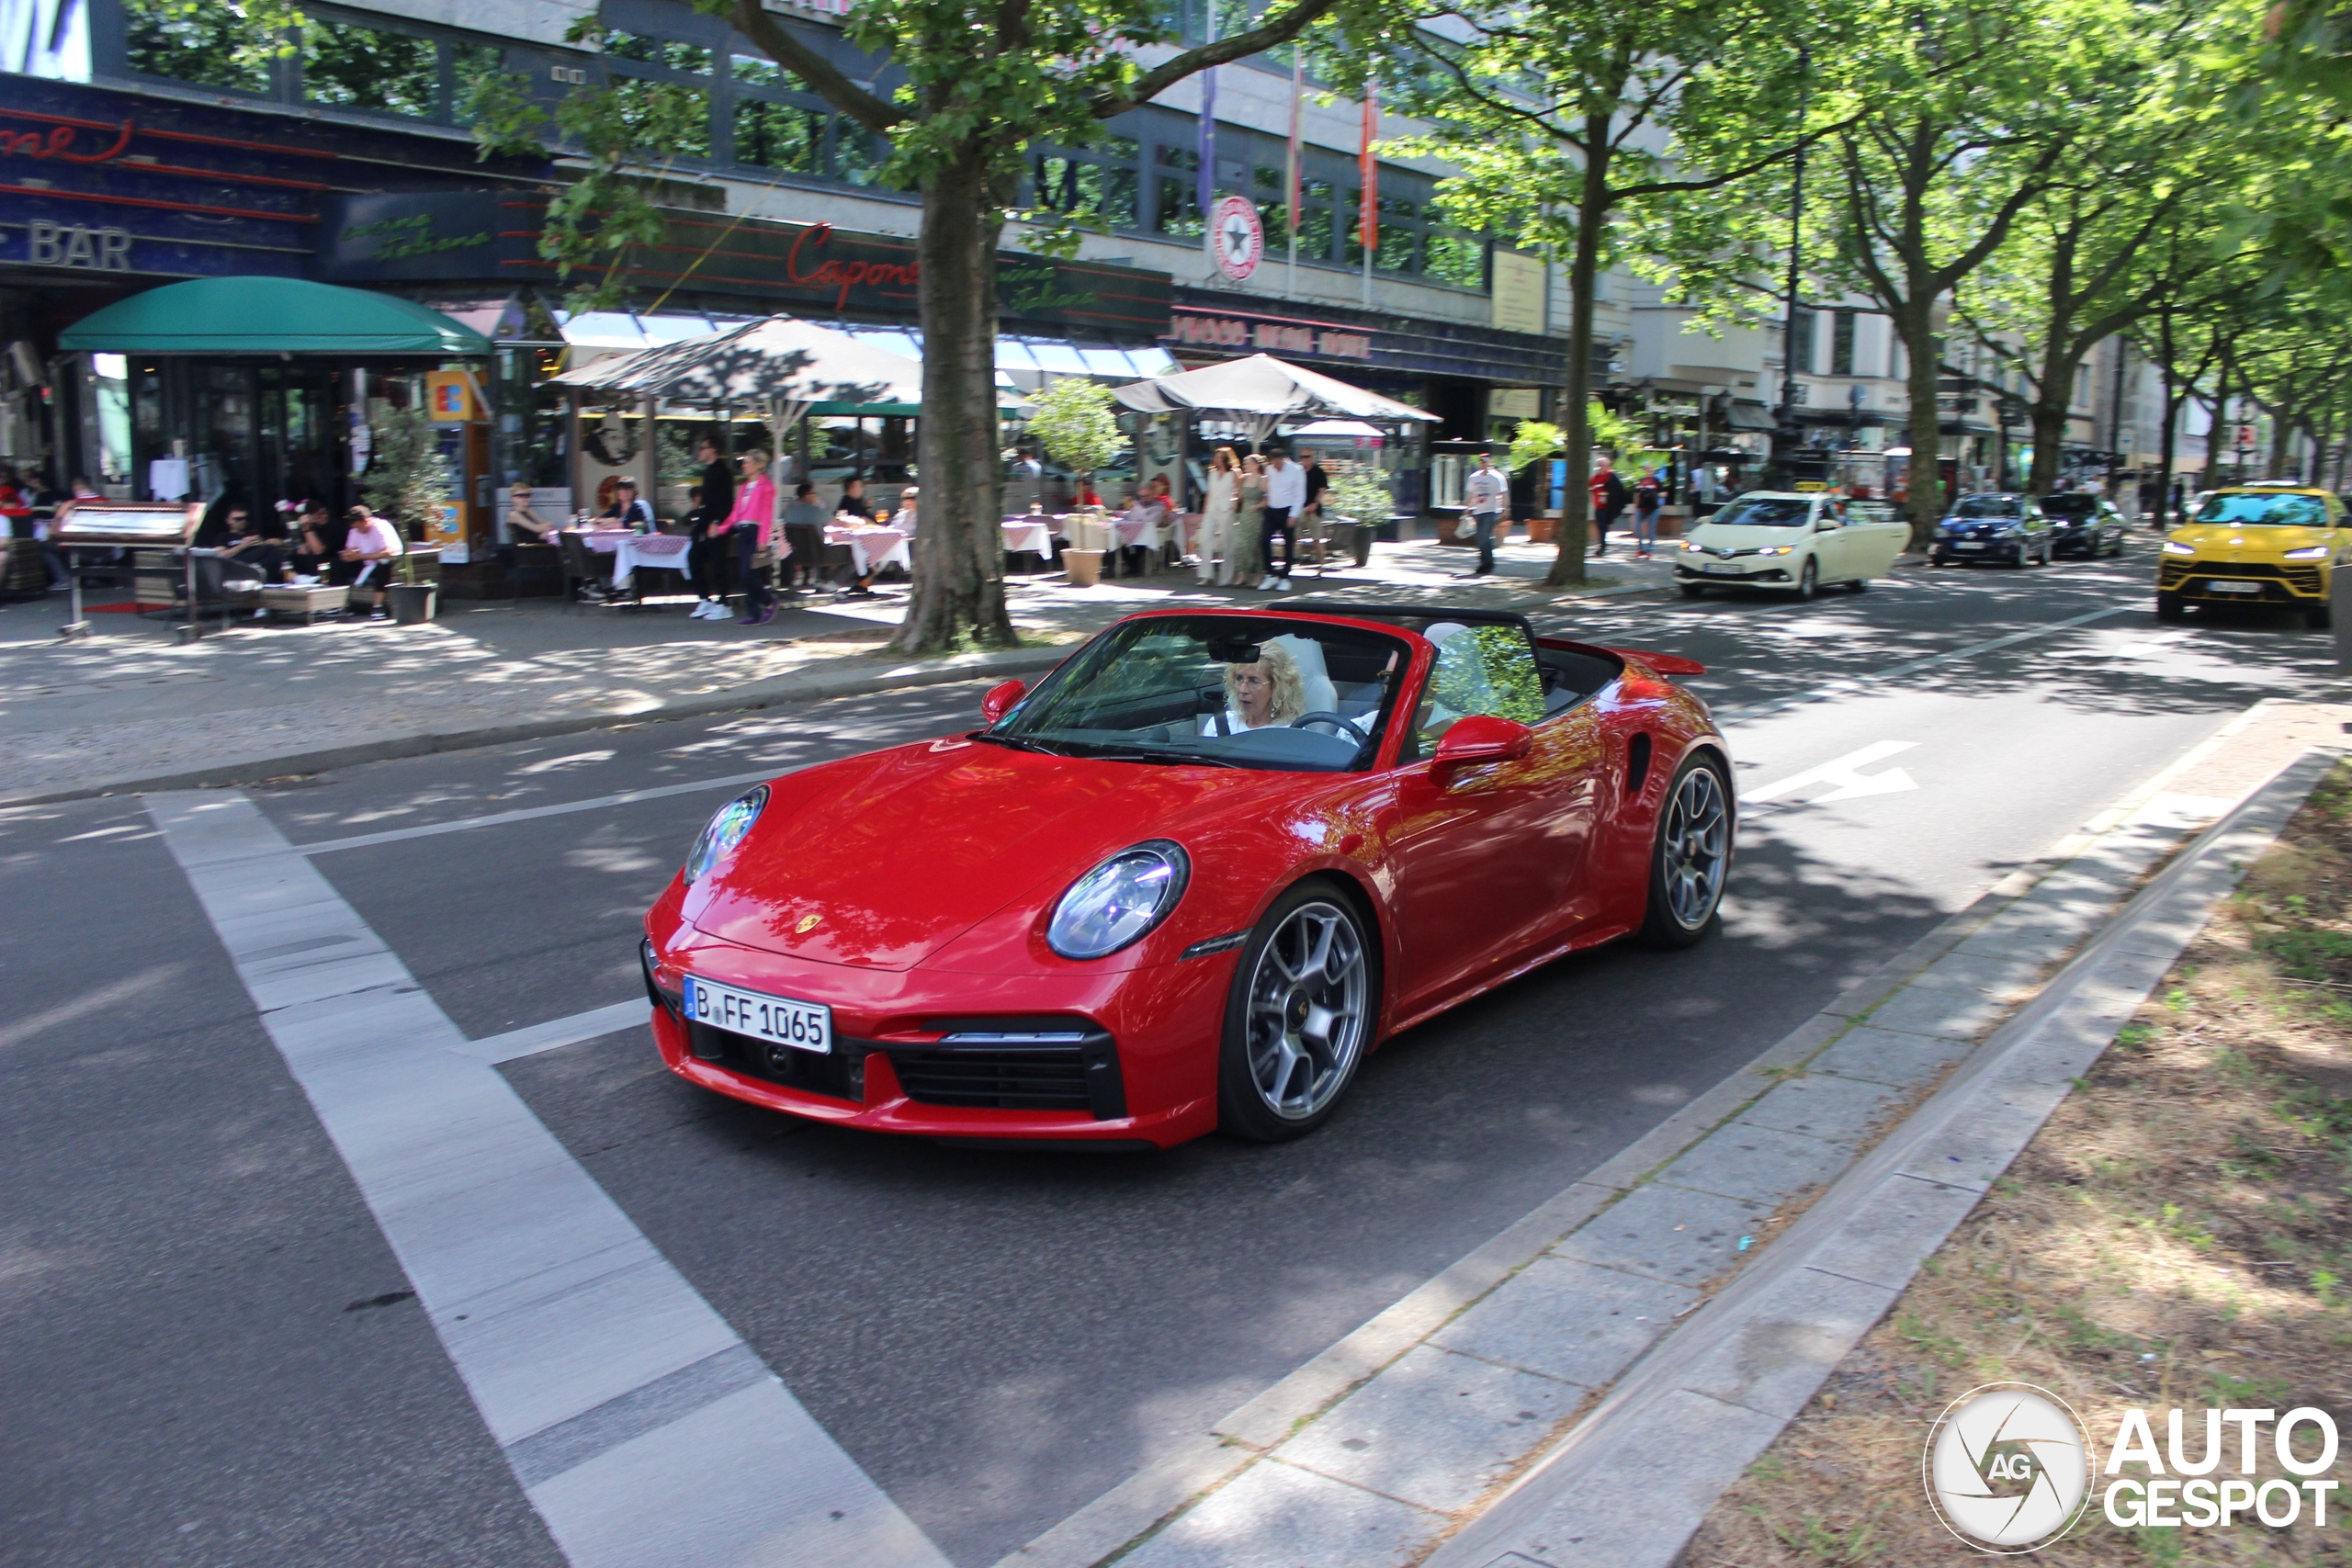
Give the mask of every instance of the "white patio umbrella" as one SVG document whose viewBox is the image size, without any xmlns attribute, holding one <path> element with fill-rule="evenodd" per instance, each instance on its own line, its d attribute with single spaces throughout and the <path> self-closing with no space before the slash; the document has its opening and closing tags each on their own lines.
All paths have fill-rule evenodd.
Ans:
<svg viewBox="0 0 2352 1568">
<path fill-rule="evenodd" d="M 1260 354 L 1182 373 L 1159 377 L 1116 389 L 1114 394 L 1124 405 L 1141 412 L 1196 412 L 1227 416 L 1250 423 L 1253 445 L 1261 445 L 1283 418 L 1350 419 L 1394 423 L 1436 421 L 1436 415 L 1271 355 Z"/>
<path fill-rule="evenodd" d="M 752 407 L 765 410 L 775 440 L 809 412 L 916 413 L 922 397 L 921 363 L 838 331 L 793 318 L 777 315 L 718 333 L 650 347 L 562 373 L 554 378 L 559 383 L 660 402 L 715 408 Z"/>
</svg>

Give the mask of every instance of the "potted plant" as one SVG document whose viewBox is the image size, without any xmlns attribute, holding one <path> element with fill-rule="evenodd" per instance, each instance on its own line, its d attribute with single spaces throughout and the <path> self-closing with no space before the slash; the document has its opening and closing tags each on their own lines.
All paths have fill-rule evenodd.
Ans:
<svg viewBox="0 0 2352 1568">
<path fill-rule="evenodd" d="M 370 508 L 401 528 L 413 547 L 425 521 L 436 516 L 453 502 L 453 489 L 433 423 L 422 407 L 393 408 L 379 402 L 370 418 L 374 444 L 360 491 Z M 418 625 L 433 619 L 437 607 L 437 589 L 435 582 L 416 581 L 417 560 L 413 548 L 404 550 L 386 592 L 396 625 Z"/>
<path fill-rule="evenodd" d="M 1515 474 L 1532 464 L 1558 457 L 1566 449 L 1566 434 L 1556 425 L 1540 421 L 1524 421 L 1516 430 L 1505 464 Z M 1588 416 L 1596 458 L 1605 452 L 1612 456 L 1640 438 L 1640 430 L 1634 422 L 1619 415 L 1597 401 L 1589 404 Z M 1556 536 L 1560 513 L 1539 506 L 1529 519 L 1530 542 L 1551 543 Z"/>
<path fill-rule="evenodd" d="M 1051 384 L 1040 393 L 1028 429 L 1050 457 L 1091 485 L 1092 475 L 1114 458 L 1125 442 L 1111 393 L 1100 385 L 1080 378 L 1066 378 Z M 1099 581 L 1102 549 L 1064 548 L 1061 556 L 1068 579 L 1073 585 L 1087 586 Z"/>
<path fill-rule="evenodd" d="M 1359 462 L 1340 468 L 1333 474 L 1327 492 L 1326 508 L 1332 511 L 1332 523 L 1347 531 L 1340 539 L 1357 568 L 1366 566 L 1377 529 L 1389 521 L 1394 507 L 1389 477 L 1372 462 Z"/>
</svg>

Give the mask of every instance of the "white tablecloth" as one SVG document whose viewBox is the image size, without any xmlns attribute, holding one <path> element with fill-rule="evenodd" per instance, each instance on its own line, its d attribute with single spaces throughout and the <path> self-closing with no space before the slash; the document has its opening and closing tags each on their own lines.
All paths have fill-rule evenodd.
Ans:
<svg viewBox="0 0 2352 1568">
<path fill-rule="evenodd" d="M 628 584 L 639 565 L 684 570 L 686 564 L 685 556 L 693 542 L 690 536 L 680 535 L 628 535 L 615 541 L 613 581 L 616 588 Z"/>
<path fill-rule="evenodd" d="M 855 529 L 828 525 L 824 535 L 827 544 L 847 545 L 852 553 L 854 570 L 863 578 L 884 565 L 896 564 L 911 572 L 911 560 L 905 532 L 890 528 Z"/>
<path fill-rule="evenodd" d="M 1001 525 L 1005 549 L 1009 552 L 1034 552 L 1042 557 L 1049 557 L 1052 553 L 1051 531 L 1046 522 L 1024 519 L 1005 520 Z"/>
<path fill-rule="evenodd" d="M 587 547 L 597 553 L 615 553 L 622 541 L 637 536 L 631 529 L 579 529 L 573 531 Z"/>
</svg>

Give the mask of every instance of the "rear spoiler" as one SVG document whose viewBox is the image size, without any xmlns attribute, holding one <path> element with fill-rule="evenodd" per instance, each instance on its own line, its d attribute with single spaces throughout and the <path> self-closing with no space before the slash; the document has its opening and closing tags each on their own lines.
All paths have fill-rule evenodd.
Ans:
<svg viewBox="0 0 2352 1568">
<path fill-rule="evenodd" d="M 1707 671 L 1702 663 L 1680 656 L 1622 648 L 1610 648 L 1610 652 L 1638 661 L 1658 674 L 1669 676 L 1701 676 Z"/>
</svg>

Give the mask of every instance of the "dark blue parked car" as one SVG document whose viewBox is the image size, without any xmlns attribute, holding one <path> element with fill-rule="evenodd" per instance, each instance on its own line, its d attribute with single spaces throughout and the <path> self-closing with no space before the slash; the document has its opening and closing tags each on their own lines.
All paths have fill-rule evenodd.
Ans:
<svg viewBox="0 0 2352 1568">
<path fill-rule="evenodd" d="M 1988 562 L 2021 567 L 2037 562 L 2046 565 L 2051 561 L 2055 536 L 2050 522 L 2034 498 L 2016 493 L 1980 493 L 1960 498 L 1941 523 L 1928 553 L 1932 566 Z"/>
</svg>

